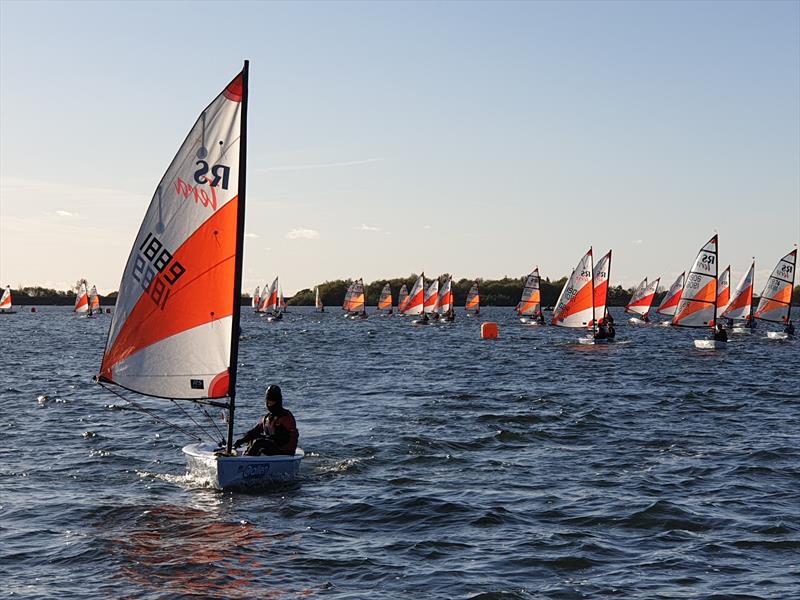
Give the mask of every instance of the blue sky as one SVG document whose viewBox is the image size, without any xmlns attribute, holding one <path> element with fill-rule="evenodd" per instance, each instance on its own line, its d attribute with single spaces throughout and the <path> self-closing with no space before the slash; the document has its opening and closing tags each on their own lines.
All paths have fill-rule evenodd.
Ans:
<svg viewBox="0 0 800 600">
<path fill-rule="evenodd" d="M 699 247 L 718 231 L 722 264 L 732 263 L 734 284 L 755 255 L 759 290 L 773 266 L 800 238 L 800 3 L 796 2 L 274 3 L 4 2 L 0 13 L 0 283 L 66 287 L 85 276 L 104 293 L 115 289 L 153 189 L 200 111 L 249 58 L 251 63 L 247 233 L 244 284 L 247 290 L 279 274 L 288 293 L 327 279 L 449 272 L 458 277 L 522 275 L 538 264 L 542 275 L 557 278 L 569 273 L 590 244 L 598 256 L 613 247 L 612 284 L 634 285 L 645 276 L 670 280 L 691 264 Z"/>
</svg>

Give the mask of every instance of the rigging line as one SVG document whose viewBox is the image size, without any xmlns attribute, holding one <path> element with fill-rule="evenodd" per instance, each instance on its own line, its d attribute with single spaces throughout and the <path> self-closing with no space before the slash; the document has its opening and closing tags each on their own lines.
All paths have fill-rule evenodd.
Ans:
<svg viewBox="0 0 800 600">
<path fill-rule="evenodd" d="M 202 408 L 203 412 L 209 420 L 216 430 L 220 436 L 220 437 L 223 441 L 225 439 L 225 435 L 223 434 L 221 430 L 216 423 L 215 419 L 209 414 L 205 408 Z"/>
<path fill-rule="evenodd" d="M 178 404 L 175 399 L 169 400 L 186 416 L 206 435 L 213 441 L 213 435 L 210 435 L 208 430 L 203 426 L 197 422 L 193 416 L 183 407 Z"/>
<path fill-rule="evenodd" d="M 138 410 L 150 416 L 157 421 L 179 431 L 188 437 L 202 442 L 203 439 L 180 426 L 169 421 L 150 410 L 123 396 L 114 390 L 105 386 L 101 381 L 96 382 L 104 389 L 126 402 Z"/>
</svg>

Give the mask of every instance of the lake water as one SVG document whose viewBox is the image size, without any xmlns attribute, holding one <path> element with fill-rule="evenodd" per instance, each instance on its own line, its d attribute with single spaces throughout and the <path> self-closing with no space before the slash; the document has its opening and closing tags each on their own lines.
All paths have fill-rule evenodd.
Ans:
<svg viewBox="0 0 800 600">
<path fill-rule="evenodd" d="M 485 308 L 480 319 L 499 322 L 499 340 L 479 340 L 479 323 L 461 315 L 454 325 L 418 328 L 399 317 L 344 321 L 338 308 L 322 315 L 294 307 L 282 323 L 268 324 L 248 310 L 243 310 L 236 435 L 240 435 L 262 415 L 264 387 L 277 382 L 298 422 L 306 456 L 300 481 L 257 494 L 207 490 L 186 477 L 181 447 L 190 439 L 136 411 L 119 409 L 123 401 L 90 381 L 100 362 L 110 317 L 76 318 L 68 308 L 46 307 L 33 315 L 23 307 L 17 315 L 0 317 L 1 376 L 0 459 L 0 596 L 18 598 L 522 598 L 797 598 L 800 594 L 800 341 L 774 342 L 758 335 L 734 337 L 725 351 L 697 351 L 690 341 L 697 331 L 628 327 L 619 313 L 618 342 L 608 346 L 578 346 L 576 330 L 522 327 L 510 308 Z M 169 419 L 191 424 L 171 403 L 152 401 Z"/>
</svg>

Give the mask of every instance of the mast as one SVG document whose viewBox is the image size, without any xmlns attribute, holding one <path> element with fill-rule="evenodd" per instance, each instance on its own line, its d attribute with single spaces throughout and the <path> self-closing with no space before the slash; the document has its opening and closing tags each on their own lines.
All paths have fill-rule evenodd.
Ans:
<svg viewBox="0 0 800 600">
<path fill-rule="evenodd" d="M 244 228 L 245 212 L 247 134 L 247 121 L 249 90 L 249 60 L 245 60 L 242 72 L 242 112 L 240 122 L 240 131 L 237 216 L 236 252 L 234 282 L 229 374 L 229 388 L 228 425 L 226 445 L 226 453 L 231 453 L 234 433 L 234 420 L 240 325 L 241 282 L 242 278 Z"/>
<path fill-rule="evenodd" d="M 590 270 L 589 268 L 590 280 L 592 305 L 591 314 L 592 318 L 593 336 L 596 335 L 597 327 L 597 321 L 595 313 L 594 288 L 594 273 L 593 250 L 591 246 L 590 247 L 589 253 L 590 259 Z"/>
</svg>

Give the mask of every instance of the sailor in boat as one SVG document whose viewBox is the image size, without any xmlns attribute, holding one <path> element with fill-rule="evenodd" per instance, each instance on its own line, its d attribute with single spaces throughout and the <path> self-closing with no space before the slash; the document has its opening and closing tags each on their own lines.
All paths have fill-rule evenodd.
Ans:
<svg viewBox="0 0 800 600">
<path fill-rule="evenodd" d="M 723 342 L 727 342 L 728 340 L 727 332 L 721 323 L 717 323 L 716 328 L 712 332 L 711 337 L 714 341 Z"/>
<path fill-rule="evenodd" d="M 455 319 L 455 312 L 453 308 L 451 306 L 442 316 L 442 320 L 446 322 L 453 322 Z"/>
<path fill-rule="evenodd" d="M 267 388 L 265 396 L 265 403 L 268 413 L 259 421 L 257 425 L 234 443 L 234 447 L 238 448 L 244 444 L 249 444 L 245 454 L 249 456 L 268 455 L 294 455 L 298 444 L 299 434 L 293 414 L 282 406 L 282 391 L 279 386 L 273 384 Z"/>
<path fill-rule="evenodd" d="M 545 321 L 543 313 L 542 313 L 540 309 L 535 316 L 535 318 L 536 322 L 540 325 L 545 325 Z"/>
<path fill-rule="evenodd" d="M 608 339 L 609 337 L 609 332 L 608 327 L 605 321 L 606 320 L 602 320 L 598 323 L 598 327 L 594 335 L 595 340 Z"/>
<path fill-rule="evenodd" d="M 751 315 L 748 314 L 745 318 L 745 320 L 744 327 L 749 329 L 752 330 L 756 328 L 756 322 Z"/>
<path fill-rule="evenodd" d="M 614 320 L 610 313 L 606 312 L 604 323 L 607 329 L 607 335 L 608 339 L 614 339 L 616 333 L 614 325 Z"/>
<path fill-rule="evenodd" d="M 418 322 L 420 324 L 427 325 L 429 322 L 429 318 L 427 313 L 423 312 Z"/>
<path fill-rule="evenodd" d="M 641 320 L 645 323 L 649 323 L 649 317 L 648 313 L 642 314 L 644 315 L 639 316 L 640 320 Z"/>
<path fill-rule="evenodd" d="M 787 335 L 793 336 L 795 333 L 795 328 L 791 320 L 788 320 L 785 326 L 784 331 Z"/>
</svg>

